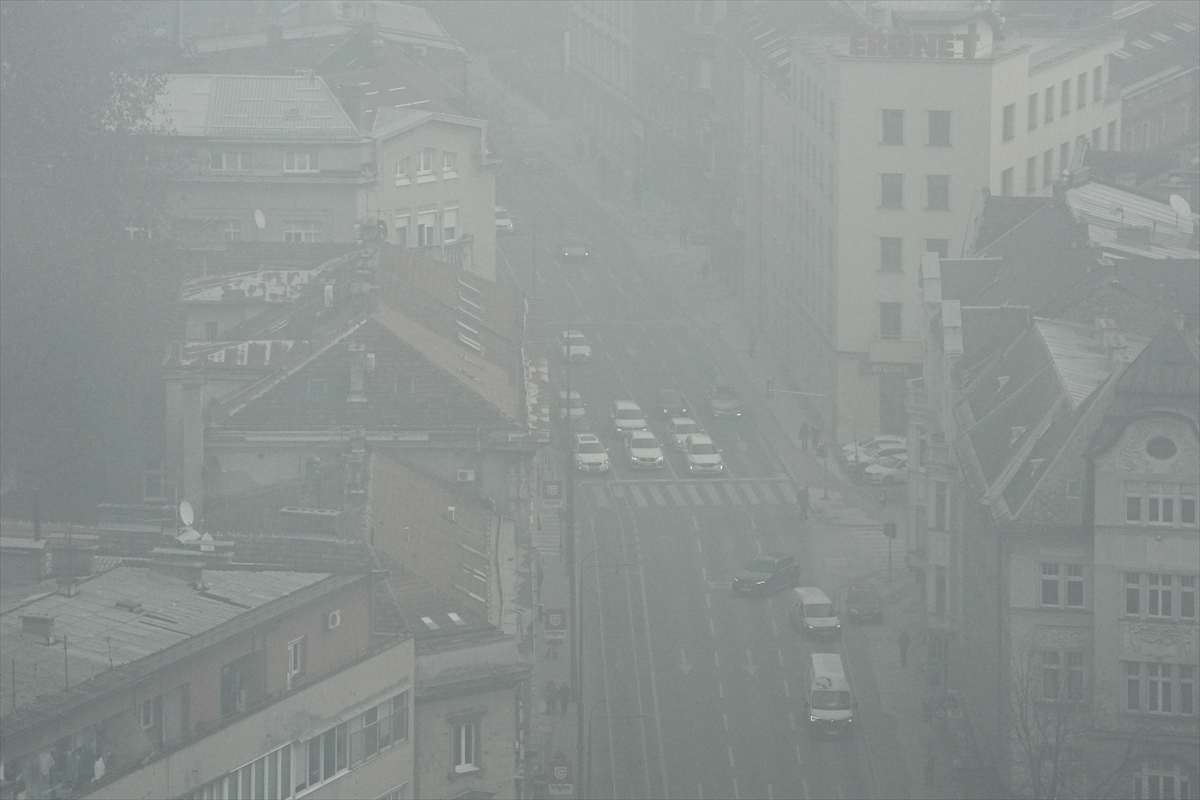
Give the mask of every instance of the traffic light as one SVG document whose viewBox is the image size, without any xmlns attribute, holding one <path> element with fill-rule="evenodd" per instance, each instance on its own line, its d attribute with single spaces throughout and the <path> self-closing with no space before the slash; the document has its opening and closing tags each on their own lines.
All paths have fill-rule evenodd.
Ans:
<svg viewBox="0 0 1200 800">
<path fill-rule="evenodd" d="M 896 522 L 885 522 L 883 525 L 883 531 L 885 536 L 889 539 L 893 539 L 897 538 L 898 527 Z"/>
</svg>

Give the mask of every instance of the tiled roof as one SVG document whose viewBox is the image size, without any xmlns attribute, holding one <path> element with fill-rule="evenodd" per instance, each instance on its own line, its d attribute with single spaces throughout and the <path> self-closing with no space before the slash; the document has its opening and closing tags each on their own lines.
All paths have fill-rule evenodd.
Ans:
<svg viewBox="0 0 1200 800">
<path fill-rule="evenodd" d="M 248 141 L 343 142 L 360 142 L 357 129 L 322 78 L 302 75 L 169 75 L 150 120 L 176 135 Z"/>
</svg>

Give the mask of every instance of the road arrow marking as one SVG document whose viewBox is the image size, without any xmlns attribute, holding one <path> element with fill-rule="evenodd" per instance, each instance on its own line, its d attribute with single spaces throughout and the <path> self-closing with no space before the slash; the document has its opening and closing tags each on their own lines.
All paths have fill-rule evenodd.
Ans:
<svg viewBox="0 0 1200 800">
<path fill-rule="evenodd" d="M 747 672 L 753 676 L 758 670 L 758 666 L 754 664 L 751 651 L 747 649 L 747 662 L 742 665 L 747 671 Z"/>
<path fill-rule="evenodd" d="M 685 675 L 689 672 L 692 667 L 687 661 L 685 653 L 683 648 L 680 648 L 681 660 L 679 664 L 677 665 Z"/>
</svg>

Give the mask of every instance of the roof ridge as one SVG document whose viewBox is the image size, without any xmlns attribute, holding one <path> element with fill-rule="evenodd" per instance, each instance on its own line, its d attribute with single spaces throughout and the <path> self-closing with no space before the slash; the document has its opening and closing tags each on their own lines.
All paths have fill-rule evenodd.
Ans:
<svg viewBox="0 0 1200 800">
<path fill-rule="evenodd" d="M 972 256 L 977 258 L 986 255 L 989 249 L 1003 239 L 1011 234 L 1023 225 L 1049 208 L 1053 208 L 1054 204 L 1051 198 L 1043 198 L 1048 201 L 1042 204 L 1026 217 L 1015 224 L 999 236 L 994 239 Z"/>
</svg>

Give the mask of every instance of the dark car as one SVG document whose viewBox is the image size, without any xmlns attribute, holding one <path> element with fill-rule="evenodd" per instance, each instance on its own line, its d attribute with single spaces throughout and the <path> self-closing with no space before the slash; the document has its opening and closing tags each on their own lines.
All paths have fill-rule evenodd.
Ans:
<svg viewBox="0 0 1200 800">
<path fill-rule="evenodd" d="M 883 619 L 882 604 L 875 584 L 865 583 L 850 586 L 847 593 L 846 610 L 846 615 L 849 621 L 858 622 L 871 622 L 882 623 Z"/>
<path fill-rule="evenodd" d="M 682 392 L 676 389 L 663 389 L 658 392 L 657 406 L 666 418 L 679 417 L 686 417 L 688 413 L 688 404 Z"/>
<path fill-rule="evenodd" d="M 757 557 L 747 565 L 746 569 L 735 576 L 732 585 L 733 593 L 738 594 L 753 594 L 768 595 L 780 590 L 797 586 L 800 581 L 800 565 L 794 556 L 780 553 L 768 553 Z"/>
<path fill-rule="evenodd" d="M 743 406 L 739 396 L 732 386 L 726 383 L 719 383 L 708 389 L 708 397 L 712 415 L 716 417 L 741 417 L 743 413 Z"/>
</svg>

